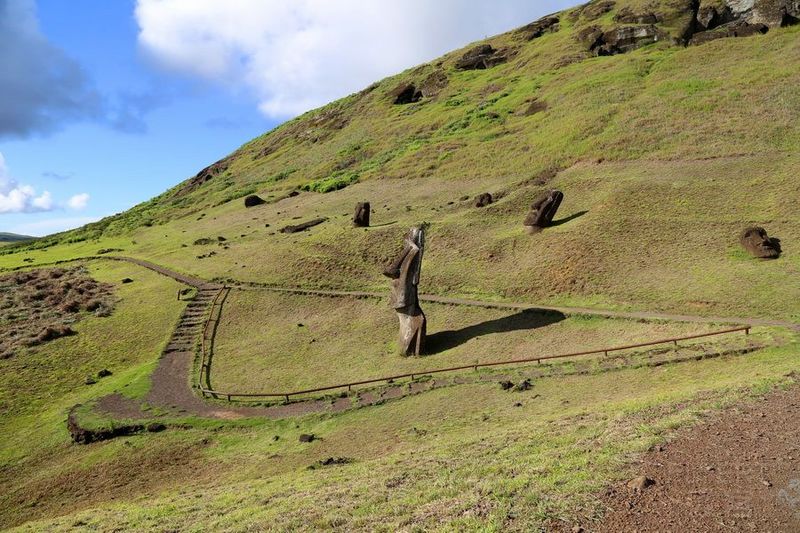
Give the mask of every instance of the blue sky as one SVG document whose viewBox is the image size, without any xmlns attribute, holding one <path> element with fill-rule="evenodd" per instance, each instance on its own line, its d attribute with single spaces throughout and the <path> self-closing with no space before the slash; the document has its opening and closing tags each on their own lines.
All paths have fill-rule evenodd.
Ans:
<svg viewBox="0 0 800 533">
<path fill-rule="evenodd" d="M 0 33 L 5 44 L 0 47 L 0 231 L 41 235 L 74 227 L 123 210 L 160 193 L 290 117 L 364 87 L 371 82 L 478 39 L 530 22 L 545 14 L 573 5 L 575 1 L 500 0 L 490 3 L 474 0 L 408 0 L 404 3 L 380 0 L 89 0 L 0 0 Z"/>
</svg>

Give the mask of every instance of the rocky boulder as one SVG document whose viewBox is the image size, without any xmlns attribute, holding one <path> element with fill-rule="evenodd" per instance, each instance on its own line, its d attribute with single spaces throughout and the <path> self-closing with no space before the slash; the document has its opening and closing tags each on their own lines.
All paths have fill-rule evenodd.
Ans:
<svg viewBox="0 0 800 533">
<path fill-rule="evenodd" d="M 389 93 L 390 97 L 395 105 L 403 105 L 417 102 L 422 99 L 423 95 L 421 91 L 416 88 L 416 86 L 410 83 L 403 83 Z"/>
<path fill-rule="evenodd" d="M 557 32 L 559 28 L 559 24 L 560 20 L 558 16 L 547 16 L 534 22 L 520 28 L 516 31 L 526 40 L 530 41 L 538 38 L 546 34 L 546 33 Z"/>
<path fill-rule="evenodd" d="M 456 62 L 455 67 L 460 70 L 479 70 L 488 69 L 502 63 L 506 62 L 508 58 L 505 52 L 495 49 L 489 44 L 482 44 L 471 49 L 467 52 Z"/>
<path fill-rule="evenodd" d="M 489 205 L 493 202 L 493 196 L 489 193 L 482 193 L 475 198 L 475 204 L 474 204 L 476 208 L 480 208 L 485 207 Z"/>
<path fill-rule="evenodd" d="M 246 208 L 250 208 L 267 203 L 263 199 L 256 195 L 248 195 L 244 200 L 244 204 Z"/>
<path fill-rule="evenodd" d="M 669 36 L 660 30 L 656 25 L 621 26 L 605 31 L 597 26 L 590 26 L 578 32 L 577 38 L 586 48 L 590 52 L 598 56 L 606 56 L 626 53 L 641 47 L 655 43 L 662 40 L 669 40 Z"/>
</svg>

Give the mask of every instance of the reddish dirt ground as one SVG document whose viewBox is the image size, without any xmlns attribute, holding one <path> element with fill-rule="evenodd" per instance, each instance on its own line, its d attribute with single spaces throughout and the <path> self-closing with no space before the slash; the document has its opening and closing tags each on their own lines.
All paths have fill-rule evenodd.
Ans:
<svg viewBox="0 0 800 533">
<path fill-rule="evenodd" d="M 723 531 L 800 532 L 800 386 L 794 385 L 789 390 L 776 392 L 760 399 L 718 412 L 700 424 L 682 431 L 670 442 L 647 453 L 634 467 L 630 477 L 646 476 L 656 483 L 641 491 L 630 488 L 626 482 L 612 488 L 601 498 L 608 510 L 603 520 L 597 525 L 582 525 L 588 531 L 617 532 L 710 532 Z"/>
</svg>

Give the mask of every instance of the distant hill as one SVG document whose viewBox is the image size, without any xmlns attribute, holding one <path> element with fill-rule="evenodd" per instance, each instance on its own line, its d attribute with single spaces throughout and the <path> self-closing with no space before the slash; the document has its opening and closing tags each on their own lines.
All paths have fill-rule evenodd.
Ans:
<svg viewBox="0 0 800 533">
<path fill-rule="evenodd" d="M 18 242 L 32 240 L 37 239 L 35 237 L 4 232 L 0 232 L 0 243 L 14 242 Z"/>
</svg>

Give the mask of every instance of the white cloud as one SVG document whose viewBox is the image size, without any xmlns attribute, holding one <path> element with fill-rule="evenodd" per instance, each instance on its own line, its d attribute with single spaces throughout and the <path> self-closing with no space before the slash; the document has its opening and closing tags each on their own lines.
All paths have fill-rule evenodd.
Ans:
<svg viewBox="0 0 800 533">
<path fill-rule="evenodd" d="M 284 118 L 295 115 L 365 87 L 374 81 L 425 61 L 472 41 L 522 25 L 543 15 L 575 4 L 577 0 L 499 0 L 492 2 L 480 0 L 283 0 L 137 0 L 135 15 L 140 28 L 139 44 L 167 69 L 253 91 L 259 102 L 259 109 L 268 116 Z"/>
<path fill-rule="evenodd" d="M 0 151 L 0 214 L 19 213 L 31 213 L 52 211 L 60 208 L 49 191 L 44 191 L 39 195 L 33 186 L 19 183 L 11 177 L 3 154 Z M 82 209 L 86 206 L 90 196 L 84 193 L 72 196 L 68 202 L 69 207 L 75 209 Z"/>
<path fill-rule="evenodd" d="M 90 195 L 86 193 L 81 193 L 73 196 L 68 200 L 67 204 L 70 209 L 76 210 L 80 210 L 85 209 L 87 205 L 90 198 Z"/>
<path fill-rule="evenodd" d="M 0 152 L 0 214 L 9 213 L 48 211 L 53 208 L 53 201 L 49 191 L 44 191 L 41 195 L 37 196 L 35 189 L 29 185 L 21 185 L 11 178 L 3 154 Z"/>
</svg>

